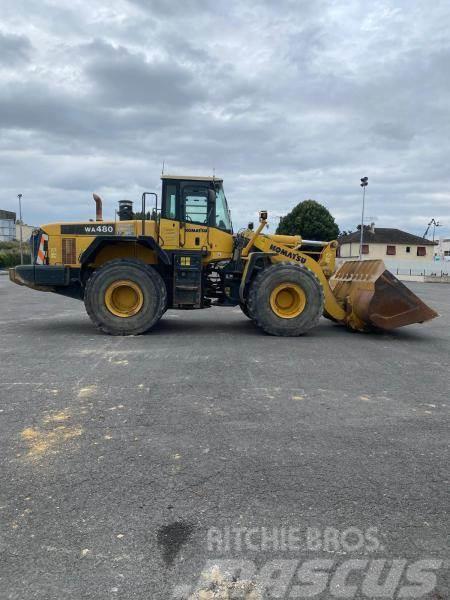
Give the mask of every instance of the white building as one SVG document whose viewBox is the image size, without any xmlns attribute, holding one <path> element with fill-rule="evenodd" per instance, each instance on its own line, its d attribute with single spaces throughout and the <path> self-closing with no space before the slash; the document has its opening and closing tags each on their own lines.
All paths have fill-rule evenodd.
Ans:
<svg viewBox="0 0 450 600">
<path fill-rule="evenodd" d="M 13 241 L 15 236 L 15 229 L 16 213 L 4 210 L 0 210 L 0 241 Z"/>
<path fill-rule="evenodd" d="M 438 245 L 435 249 L 435 259 L 440 262 L 450 262 L 450 238 L 440 238 L 438 244 Z"/>
<path fill-rule="evenodd" d="M 372 225 L 368 227 L 364 226 L 362 252 L 362 260 L 379 259 L 384 261 L 387 268 L 394 273 L 405 274 L 430 274 L 440 270 L 439 262 L 435 260 L 435 248 L 438 242 L 433 242 L 425 238 L 394 228 L 379 228 Z M 338 264 L 348 259 L 359 259 L 360 231 L 339 237 Z"/>
<path fill-rule="evenodd" d="M 28 225 L 24 223 L 22 226 L 22 238 L 24 242 L 28 242 L 30 239 L 33 232 L 36 228 L 36 227 Z M 21 228 L 20 221 L 17 221 L 15 227 L 15 240 L 20 240 L 20 230 Z"/>
</svg>

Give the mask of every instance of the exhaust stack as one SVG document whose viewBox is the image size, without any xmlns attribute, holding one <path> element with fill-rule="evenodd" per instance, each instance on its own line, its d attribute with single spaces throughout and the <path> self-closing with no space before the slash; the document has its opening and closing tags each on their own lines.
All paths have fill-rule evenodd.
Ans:
<svg viewBox="0 0 450 600">
<path fill-rule="evenodd" d="M 97 194 L 93 192 L 93 197 L 96 204 L 96 221 L 103 221 L 102 210 L 102 201 L 101 197 Z"/>
<path fill-rule="evenodd" d="M 128 200 L 120 200 L 119 202 L 119 206 L 118 213 L 120 221 L 125 221 L 132 220 L 133 218 L 133 202 Z"/>
</svg>

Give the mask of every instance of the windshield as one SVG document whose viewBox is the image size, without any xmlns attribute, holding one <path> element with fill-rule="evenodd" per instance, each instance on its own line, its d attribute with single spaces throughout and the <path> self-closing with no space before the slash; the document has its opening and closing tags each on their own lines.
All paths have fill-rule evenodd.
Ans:
<svg viewBox="0 0 450 600">
<path fill-rule="evenodd" d="M 222 184 L 216 184 L 215 191 L 216 189 L 216 226 L 221 229 L 232 232 L 232 225 L 231 221 L 230 214 L 227 203 Z"/>
</svg>

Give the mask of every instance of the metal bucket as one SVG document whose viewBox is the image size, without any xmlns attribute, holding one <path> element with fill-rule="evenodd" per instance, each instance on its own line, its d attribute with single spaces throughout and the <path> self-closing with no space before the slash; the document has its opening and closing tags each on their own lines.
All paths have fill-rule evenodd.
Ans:
<svg viewBox="0 0 450 600">
<path fill-rule="evenodd" d="M 428 306 L 392 274 L 386 268 L 382 260 L 368 260 L 364 261 L 346 261 L 330 279 L 329 283 L 335 297 L 344 307 L 347 313 L 345 323 L 352 329 L 362 331 L 368 331 L 376 329 L 389 330 L 415 323 L 422 323 L 437 317 L 438 313 Z"/>
</svg>

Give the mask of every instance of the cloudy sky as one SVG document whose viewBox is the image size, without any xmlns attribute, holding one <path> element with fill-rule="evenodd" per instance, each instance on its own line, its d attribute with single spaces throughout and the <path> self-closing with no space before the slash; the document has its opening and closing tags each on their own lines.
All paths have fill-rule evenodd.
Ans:
<svg viewBox="0 0 450 600">
<path fill-rule="evenodd" d="M 222 175 L 236 226 L 253 219 L 260 208 L 268 209 L 274 220 L 305 198 L 314 198 L 329 207 L 342 229 L 354 229 L 360 218 L 361 192 L 358 178 L 368 175 L 367 216 L 381 226 L 399 227 L 422 235 L 431 216 L 446 224 L 438 233 L 450 234 L 450 3 L 446 0 L 363 1 L 351 0 L 70 0 L 0 0 L 0 208 L 15 210 L 17 193 L 23 193 L 25 220 L 33 224 L 94 216 L 92 190 L 104 195 L 107 214 L 112 215 L 116 201 L 124 197 L 137 201 L 143 190 L 159 190 L 162 160 L 170 173 L 213 174 Z"/>
</svg>

